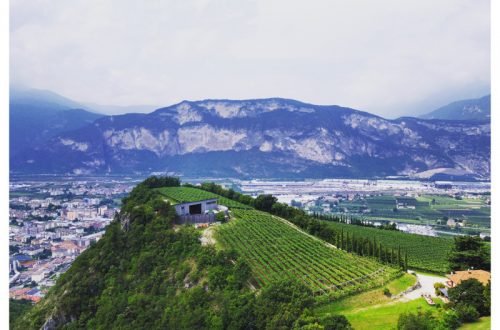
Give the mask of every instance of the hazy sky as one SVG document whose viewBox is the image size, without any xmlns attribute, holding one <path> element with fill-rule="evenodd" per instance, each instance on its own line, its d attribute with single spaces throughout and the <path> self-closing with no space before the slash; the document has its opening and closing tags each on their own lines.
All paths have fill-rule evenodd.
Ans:
<svg viewBox="0 0 500 330">
<path fill-rule="evenodd" d="M 117 1 L 91 0 L 11 0 L 11 83 L 51 90 L 80 102 L 121 105 L 146 104 L 167 105 L 186 99 L 226 98 L 233 99 L 284 97 L 319 104 L 338 104 L 367 111 L 391 118 L 401 115 L 423 113 L 454 100 L 483 96 L 490 91 L 490 20 L 489 1 L 477 0 L 354 1 L 338 0 L 312 1 L 240 0 Z"/>
</svg>

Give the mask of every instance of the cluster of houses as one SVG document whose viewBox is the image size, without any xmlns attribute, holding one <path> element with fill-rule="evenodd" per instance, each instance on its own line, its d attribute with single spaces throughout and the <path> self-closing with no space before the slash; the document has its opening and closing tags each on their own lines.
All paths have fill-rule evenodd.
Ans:
<svg viewBox="0 0 500 330">
<path fill-rule="evenodd" d="M 118 187 L 100 187 L 88 188 L 83 183 L 71 184 L 71 188 L 65 187 L 52 188 L 50 183 L 39 183 L 30 185 L 16 185 L 20 189 L 25 189 L 20 196 L 11 198 L 9 202 L 9 244 L 10 250 L 9 275 L 10 297 L 16 299 L 27 299 L 37 302 L 54 283 L 55 279 L 67 270 L 76 257 L 92 244 L 101 238 L 107 225 L 112 221 L 115 213 L 120 211 L 111 201 L 114 197 L 114 193 L 123 193 L 130 190 L 129 185 Z M 88 195 L 89 191 L 101 194 L 98 196 Z M 46 197 L 37 197 L 41 195 Z"/>
</svg>

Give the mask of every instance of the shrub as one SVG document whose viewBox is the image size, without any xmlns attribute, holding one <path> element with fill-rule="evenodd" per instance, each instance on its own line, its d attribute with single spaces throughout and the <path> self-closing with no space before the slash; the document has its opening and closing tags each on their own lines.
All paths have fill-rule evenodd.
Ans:
<svg viewBox="0 0 500 330">
<path fill-rule="evenodd" d="M 216 221 L 223 222 L 225 222 L 225 216 L 224 212 L 219 212 L 217 213 L 216 214 Z"/>
<path fill-rule="evenodd" d="M 401 314 L 398 319 L 397 328 L 399 330 L 434 330 L 437 326 L 435 319 L 432 317 L 432 313 L 428 311 L 429 312 L 423 313 L 420 312 L 416 313 L 412 313 L 410 312 Z"/>
<path fill-rule="evenodd" d="M 435 294 L 439 296 L 443 294 L 441 292 L 440 290 L 441 288 L 445 288 L 445 285 L 443 283 L 439 282 L 435 283 L 434 282 Z"/>
<path fill-rule="evenodd" d="M 462 322 L 474 322 L 478 320 L 480 315 L 478 311 L 472 306 L 463 304 L 460 304 L 455 307 L 458 316 Z"/>
<path fill-rule="evenodd" d="M 447 311 L 447 312 L 443 314 L 442 323 L 443 327 L 447 329 L 456 329 L 461 325 L 461 321 L 459 316 L 457 312 L 455 311 Z"/>
<path fill-rule="evenodd" d="M 391 295 L 391 292 L 390 291 L 386 286 L 383 290 L 383 294 L 387 296 L 388 297 L 392 296 Z"/>
</svg>

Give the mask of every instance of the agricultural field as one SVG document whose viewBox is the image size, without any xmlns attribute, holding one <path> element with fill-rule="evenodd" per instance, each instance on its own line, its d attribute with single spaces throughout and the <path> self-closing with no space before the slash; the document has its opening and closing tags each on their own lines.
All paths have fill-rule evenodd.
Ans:
<svg viewBox="0 0 500 330">
<path fill-rule="evenodd" d="M 190 187 L 166 187 L 162 188 L 159 188 L 156 190 L 166 197 L 174 204 L 185 202 L 190 202 L 208 199 L 217 198 L 219 204 L 232 208 L 246 209 L 250 209 L 251 207 L 233 200 L 229 199 L 207 191 Z"/>
<path fill-rule="evenodd" d="M 425 236 L 421 235 L 404 233 L 399 231 L 384 230 L 375 228 L 365 227 L 329 221 L 324 221 L 336 230 L 342 230 L 358 237 L 365 237 L 370 239 L 374 238 L 384 246 L 396 249 L 400 248 L 408 252 L 408 262 L 409 268 L 412 268 L 434 272 L 443 273 L 447 272 L 447 256 L 453 245 L 453 239 L 449 238 Z"/>
<path fill-rule="evenodd" d="M 480 228 L 490 228 L 491 216 L 491 210 L 489 205 L 485 196 L 478 198 L 462 198 L 456 199 L 455 197 L 440 195 L 423 195 L 419 197 L 409 197 L 389 196 L 374 196 L 348 201 L 344 200 L 339 203 L 337 210 L 340 211 L 345 209 L 349 213 L 361 215 L 368 219 L 372 219 L 391 220 L 404 222 L 428 224 L 445 224 L 444 218 L 456 218 L 461 220 L 465 220 L 468 226 Z"/>
<path fill-rule="evenodd" d="M 301 231 L 283 219 L 271 215 L 267 213 L 255 210 L 232 209 L 232 218 L 230 222 L 217 228 L 216 237 L 223 247 L 234 249 L 248 262 L 254 274 L 257 286 L 262 286 L 274 281 L 284 278 L 300 279 L 317 294 L 327 294 L 333 297 L 339 297 L 354 292 L 365 290 L 382 284 L 400 275 L 400 271 L 370 259 L 357 256 L 337 249 L 316 238 Z"/>
</svg>

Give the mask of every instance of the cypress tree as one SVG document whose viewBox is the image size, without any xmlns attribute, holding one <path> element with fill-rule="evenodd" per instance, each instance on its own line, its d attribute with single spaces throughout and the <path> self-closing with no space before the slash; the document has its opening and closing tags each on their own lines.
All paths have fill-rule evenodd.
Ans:
<svg viewBox="0 0 500 330">
<path fill-rule="evenodd" d="M 343 251 L 344 249 L 344 236 L 343 229 L 341 229 L 341 240 L 340 247 Z"/>
<path fill-rule="evenodd" d="M 397 259 L 398 267 L 402 267 L 401 260 L 401 249 L 399 245 L 398 246 L 398 250 Z"/>
<path fill-rule="evenodd" d="M 349 232 L 347 232 L 346 235 L 345 243 L 347 252 L 351 252 L 351 245 L 349 241 Z"/>
<path fill-rule="evenodd" d="M 376 244 L 375 237 L 373 237 L 372 247 L 371 256 L 375 257 L 376 255 Z"/>
</svg>

